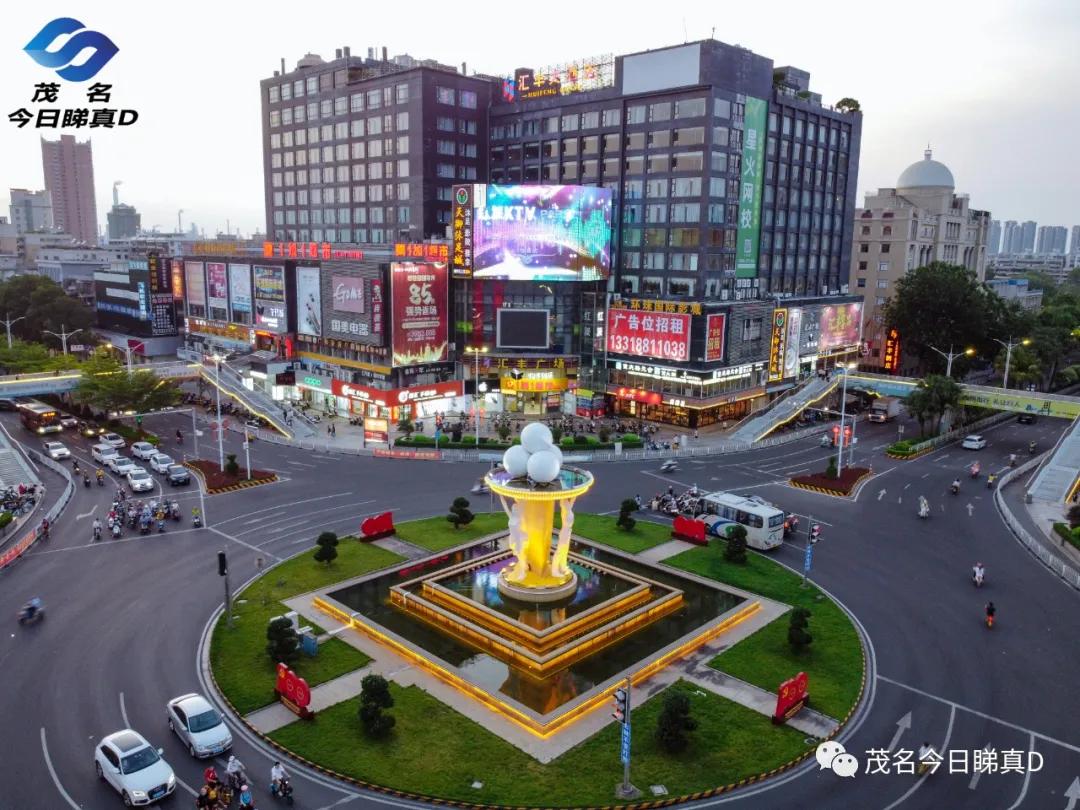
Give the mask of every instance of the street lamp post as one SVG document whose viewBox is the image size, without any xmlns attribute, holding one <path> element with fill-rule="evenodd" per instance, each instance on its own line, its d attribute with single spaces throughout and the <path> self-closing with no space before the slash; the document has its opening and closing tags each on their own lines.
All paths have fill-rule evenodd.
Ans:
<svg viewBox="0 0 1080 810">
<path fill-rule="evenodd" d="M 474 403 L 475 425 L 475 440 L 477 448 L 479 448 L 480 442 L 480 417 L 479 398 L 480 394 L 479 381 L 479 359 L 481 354 L 487 353 L 488 349 L 486 346 L 466 347 L 465 351 L 474 355 Z"/>
<path fill-rule="evenodd" d="M 976 351 L 972 348 L 965 349 L 961 352 L 953 352 L 953 344 L 950 344 L 949 352 L 947 353 L 940 350 L 933 346 L 927 346 L 929 348 L 946 358 L 947 362 L 946 376 L 951 377 L 951 370 L 954 359 L 962 355 L 967 356 L 972 356 Z"/>
<path fill-rule="evenodd" d="M 1022 345 L 1025 346 L 1032 342 L 1028 337 L 1014 342 L 1011 335 L 1008 342 L 1003 341 L 996 338 L 991 338 L 996 342 L 1006 348 L 1006 359 L 1004 368 L 1003 383 L 1002 387 L 1007 390 L 1008 384 L 1009 370 L 1011 358 L 1011 353 L 1014 347 Z"/>
<path fill-rule="evenodd" d="M 841 402 L 840 427 L 838 438 L 837 465 L 837 473 L 838 477 L 842 474 L 843 468 L 844 428 L 844 424 L 846 412 L 846 389 L 848 374 L 848 370 L 845 365 L 844 370 L 844 380 L 842 385 Z"/>
<path fill-rule="evenodd" d="M 3 322 L 6 328 L 7 342 L 7 346 L 9 350 L 12 348 L 12 338 L 11 329 L 12 325 L 24 319 L 27 316 L 21 316 L 12 320 L 10 316 L 9 312 L 5 314 L 8 316 Z"/>
<path fill-rule="evenodd" d="M 68 338 L 75 334 L 85 330 L 79 329 L 67 332 L 64 324 L 62 324 L 60 333 L 57 333 L 50 330 L 43 330 L 43 332 L 54 336 L 60 339 L 62 344 L 62 350 L 64 355 L 68 355 Z"/>
<path fill-rule="evenodd" d="M 217 429 L 218 435 L 219 459 L 220 471 L 224 472 L 223 431 L 221 411 L 220 365 L 223 359 L 221 356 L 215 353 L 212 357 L 215 363 L 216 408 Z"/>
</svg>

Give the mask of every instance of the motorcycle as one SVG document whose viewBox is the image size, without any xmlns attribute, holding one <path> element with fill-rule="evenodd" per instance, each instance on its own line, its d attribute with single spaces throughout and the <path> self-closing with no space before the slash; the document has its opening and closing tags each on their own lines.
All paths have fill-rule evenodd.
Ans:
<svg viewBox="0 0 1080 810">
<path fill-rule="evenodd" d="M 981 472 L 981 468 L 978 462 L 976 462 L 969 467 L 969 473 L 971 478 L 977 478 Z"/>
<path fill-rule="evenodd" d="M 112 530 L 112 535 L 114 539 L 119 539 L 122 533 L 121 522 L 117 521 L 113 523 Z"/>
<path fill-rule="evenodd" d="M 288 805 L 292 805 L 294 800 L 293 797 L 293 790 L 289 776 L 283 776 L 279 783 L 271 783 L 270 789 L 271 795 L 275 798 L 281 798 L 285 799 Z"/>
<path fill-rule="evenodd" d="M 90 488 L 91 484 L 91 480 L 90 480 L 89 476 L 85 475 L 83 477 L 84 487 L 86 488 Z"/>
<path fill-rule="evenodd" d="M 164 533 L 166 526 L 164 518 L 158 518 L 157 525 L 158 533 Z"/>
<path fill-rule="evenodd" d="M 179 505 L 176 501 L 171 501 L 169 510 L 171 518 L 176 522 L 181 521 L 181 511 Z"/>
<path fill-rule="evenodd" d="M 42 605 L 37 605 L 32 608 L 29 606 L 25 606 L 18 612 L 17 617 L 18 623 L 21 625 L 31 624 L 41 620 L 45 617 L 45 609 Z"/>
<path fill-rule="evenodd" d="M 953 495 L 958 495 L 959 489 L 959 483 L 954 481 L 951 485 L 950 489 Z"/>
<path fill-rule="evenodd" d="M 664 473 L 669 473 L 678 471 L 678 465 L 675 461 L 671 460 L 672 461 L 667 461 L 662 464 L 660 471 Z"/>
<path fill-rule="evenodd" d="M 1036 442 L 1033 441 L 1029 443 L 1029 454 L 1034 455 L 1036 452 L 1036 446 L 1037 448 Z"/>
<path fill-rule="evenodd" d="M 1009 466 L 1013 468 L 1017 467 L 1017 457 L 1015 453 L 1010 454 L 1009 461 Z"/>
<path fill-rule="evenodd" d="M 105 478 L 103 474 L 99 474 L 97 477 L 97 482 L 99 486 L 104 486 L 105 480 Z"/>
<path fill-rule="evenodd" d="M 985 575 L 977 572 L 973 572 L 972 577 L 972 581 L 975 587 L 982 587 L 984 580 Z"/>
<path fill-rule="evenodd" d="M 987 485 L 986 483 L 988 489 L 992 489 L 996 481 L 996 475 L 992 473 L 988 475 L 987 481 Z"/>
<path fill-rule="evenodd" d="M 93 529 L 93 541 L 96 542 L 101 539 L 101 527 L 96 525 Z"/>
<path fill-rule="evenodd" d="M 201 514 L 195 513 L 192 518 L 192 526 L 195 528 L 202 528 L 202 521 Z"/>
<path fill-rule="evenodd" d="M 925 520 L 930 514 L 930 508 L 928 503 L 925 498 L 920 497 L 919 502 L 918 516 Z"/>
</svg>

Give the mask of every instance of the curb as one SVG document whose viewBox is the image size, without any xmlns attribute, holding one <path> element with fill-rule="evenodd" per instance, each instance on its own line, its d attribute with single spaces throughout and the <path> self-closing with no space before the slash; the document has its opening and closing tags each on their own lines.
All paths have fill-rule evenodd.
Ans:
<svg viewBox="0 0 1080 810">
<path fill-rule="evenodd" d="M 846 494 L 842 492 L 799 482 L 793 479 L 789 479 L 789 485 L 798 488 L 827 496 L 848 499 L 855 497 L 859 485 L 863 483 L 865 479 L 873 475 L 873 470 L 867 470 L 854 481 Z"/>
<path fill-rule="evenodd" d="M 247 480 L 235 483 L 224 487 L 214 488 L 208 487 L 204 474 L 190 463 L 185 461 L 183 465 L 190 470 L 193 474 L 201 483 L 204 494 L 209 496 L 228 493 L 258 486 L 277 482 L 279 480 L 277 474 L 273 474 L 267 478 Z"/>
</svg>

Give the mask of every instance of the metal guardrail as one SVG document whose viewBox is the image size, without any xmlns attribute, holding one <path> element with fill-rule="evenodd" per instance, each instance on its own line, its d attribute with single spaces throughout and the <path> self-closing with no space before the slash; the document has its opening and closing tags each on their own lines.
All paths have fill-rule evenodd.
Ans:
<svg viewBox="0 0 1080 810">
<path fill-rule="evenodd" d="M 37 462 L 47 467 L 62 476 L 66 481 L 63 492 L 57 502 L 46 512 L 45 517 L 53 526 L 73 496 L 75 487 L 72 477 L 66 468 L 47 457 L 32 450 L 27 450 L 27 454 Z M 0 556 L 0 572 L 18 561 L 21 557 L 41 536 L 40 526 L 35 526 L 25 532 L 20 540 Z"/>
<path fill-rule="evenodd" d="M 1004 475 L 995 491 L 994 499 L 999 513 L 1012 533 L 1036 558 L 1073 588 L 1080 590 L 1080 572 L 1067 565 L 1058 557 L 1050 552 L 1044 542 L 1032 536 L 1010 510 L 1002 493 L 1005 487 L 1014 477 L 1025 473 L 1039 464 L 1042 459 L 1037 457 L 1028 461 Z"/>
<path fill-rule="evenodd" d="M 1013 412 L 1001 412 L 961 427 L 956 428 L 945 433 L 910 446 L 909 451 L 912 456 L 929 449 L 949 443 L 963 436 L 968 435 L 982 428 L 1008 420 L 1014 417 Z"/>
</svg>

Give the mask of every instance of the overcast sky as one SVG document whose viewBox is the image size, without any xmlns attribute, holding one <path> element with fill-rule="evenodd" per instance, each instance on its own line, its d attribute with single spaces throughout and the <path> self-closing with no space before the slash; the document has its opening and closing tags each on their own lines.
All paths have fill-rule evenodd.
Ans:
<svg viewBox="0 0 1080 810">
<path fill-rule="evenodd" d="M 289 69 L 309 50 L 331 59 L 336 48 L 349 45 L 355 55 L 385 44 L 391 55 L 405 53 L 496 75 L 596 54 L 633 52 L 711 36 L 811 72 L 811 86 L 828 104 L 848 95 L 861 101 L 864 117 L 858 194 L 892 184 L 930 142 L 936 157 L 952 169 L 959 191 L 969 193 L 973 207 L 991 210 L 994 217 L 1064 225 L 1080 224 L 1080 161 L 1070 146 L 1080 130 L 1077 75 L 1080 64 L 1080 2 L 1069 0 L 954 2 L 914 0 L 882 6 L 864 2 L 773 0 L 769 2 L 595 3 L 413 2 L 239 3 L 120 3 L 87 0 L 77 3 L 6 3 L 0 33 L 3 117 L 0 123 L 0 206 L 9 187 L 43 188 L 38 129 L 15 127 L 6 115 L 30 101 L 34 84 L 54 77 L 21 50 L 48 20 L 73 14 L 87 27 L 107 34 L 120 50 L 95 80 L 114 84 L 113 106 L 137 109 L 141 120 L 131 128 L 92 131 L 99 224 L 104 226 L 114 180 L 122 180 L 121 201 L 137 206 L 145 227 L 175 228 L 179 208 L 210 235 L 229 224 L 245 234 L 264 226 L 258 84 L 285 60 Z M 85 85 L 63 84 L 59 106 L 83 106 Z M 65 130 L 80 138 L 89 130 Z"/>
</svg>

